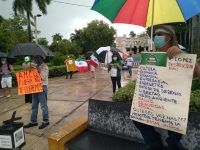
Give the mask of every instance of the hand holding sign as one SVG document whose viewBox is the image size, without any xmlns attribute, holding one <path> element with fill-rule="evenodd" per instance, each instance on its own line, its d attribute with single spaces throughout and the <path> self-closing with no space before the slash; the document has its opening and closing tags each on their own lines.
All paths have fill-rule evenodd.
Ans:
<svg viewBox="0 0 200 150">
<path fill-rule="evenodd" d="M 35 68 L 34 70 L 30 70 L 16 73 L 16 75 L 18 83 L 18 95 L 28 94 L 41 92 L 43 91 L 42 86 L 42 82 L 39 74 L 37 70 Z"/>
</svg>

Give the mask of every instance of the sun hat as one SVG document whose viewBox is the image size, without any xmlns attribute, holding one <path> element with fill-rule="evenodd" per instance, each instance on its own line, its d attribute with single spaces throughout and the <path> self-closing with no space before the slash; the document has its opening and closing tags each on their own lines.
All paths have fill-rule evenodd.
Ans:
<svg viewBox="0 0 200 150">
<path fill-rule="evenodd" d="M 31 59 L 30 56 L 26 56 L 24 59 L 25 62 L 23 63 L 28 64 L 29 63 Z"/>
<path fill-rule="evenodd" d="M 162 31 L 168 31 L 164 33 L 168 33 L 167 32 L 171 35 L 172 35 L 172 42 L 173 46 L 178 46 L 178 42 L 176 37 L 174 29 L 169 25 L 154 25 L 153 28 L 153 34 L 156 32 L 154 31 L 158 32 L 159 30 Z M 151 27 L 148 27 L 147 30 L 148 35 L 151 37 Z"/>
</svg>

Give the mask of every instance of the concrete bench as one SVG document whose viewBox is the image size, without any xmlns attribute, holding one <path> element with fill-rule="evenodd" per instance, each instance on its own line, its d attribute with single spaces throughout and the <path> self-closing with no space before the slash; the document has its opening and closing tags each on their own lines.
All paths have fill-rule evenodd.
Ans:
<svg viewBox="0 0 200 150">
<path fill-rule="evenodd" d="M 69 138 L 72 140 L 67 140 L 65 144 L 62 143 L 63 148 L 70 150 L 134 150 L 139 150 L 144 144 L 143 139 L 139 131 L 135 126 L 132 120 L 130 120 L 130 113 L 131 105 L 129 104 L 115 102 L 96 100 L 90 99 L 88 107 L 88 124 L 83 132 L 78 132 L 78 135 L 72 134 L 74 138 Z M 183 146 L 187 148 L 187 150 L 200 150 L 200 123 L 199 125 L 200 119 L 200 113 L 190 112 L 189 115 L 189 119 L 188 123 L 187 134 L 183 136 L 181 142 Z M 164 145 L 167 145 L 165 140 L 167 136 L 167 131 L 159 128 L 155 128 L 161 135 Z M 58 149 L 53 149 L 56 150 Z"/>
</svg>

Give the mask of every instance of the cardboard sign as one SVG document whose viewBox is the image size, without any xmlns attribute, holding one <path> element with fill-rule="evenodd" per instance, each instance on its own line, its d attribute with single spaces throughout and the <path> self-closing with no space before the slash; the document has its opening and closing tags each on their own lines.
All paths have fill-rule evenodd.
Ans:
<svg viewBox="0 0 200 150">
<path fill-rule="evenodd" d="M 34 70 L 30 70 L 16 73 L 17 80 L 18 84 L 18 95 L 28 94 L 41 92 L 43 91 L 41 78 L 37 70 L 35 68 Z"/>
<path fill-rule="evenodd" d="M 171 59 L 167 58 L 166 65 L 156 66 L 152 64 L 144 65 L 140 65 L 138 69 L 137 81 L 131 109 L 130 119 L 146 124 L 184 134 L 186 134 L 189 106 L 191 87 L 193 75 L 196 59 L 196 55 L 190 54 L 180 54 Z M 155 60 L 159 60 L 155 55 L 155 57 L 150 54 L 149 53 L 149 57 L 144 58 L 151 63 L 156 63 Z"/>
</svg>

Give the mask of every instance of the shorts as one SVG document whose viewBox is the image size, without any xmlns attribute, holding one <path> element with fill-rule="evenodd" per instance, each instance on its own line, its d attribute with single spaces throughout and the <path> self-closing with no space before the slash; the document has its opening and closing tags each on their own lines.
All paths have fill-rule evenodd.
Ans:
<svg viewBox="0 0 200 150">
<path fill-rule="evenodd" d="M 6 78 L 2 78 L 1 83 L 2 88 L 7 88 L 5 87 L 11 88 L 12 86 L 12 77 L 8 77 Z"/>
</svg>

